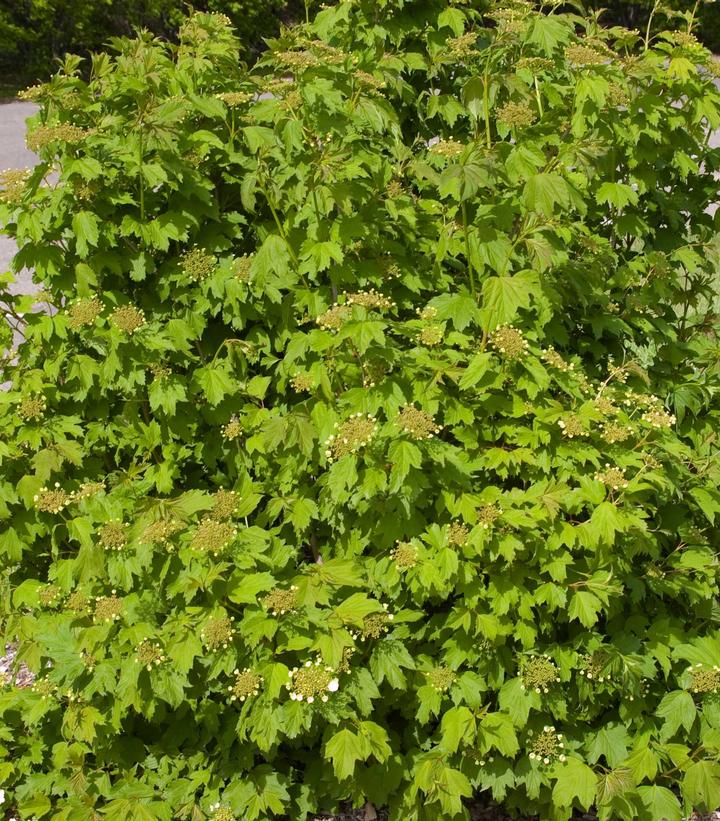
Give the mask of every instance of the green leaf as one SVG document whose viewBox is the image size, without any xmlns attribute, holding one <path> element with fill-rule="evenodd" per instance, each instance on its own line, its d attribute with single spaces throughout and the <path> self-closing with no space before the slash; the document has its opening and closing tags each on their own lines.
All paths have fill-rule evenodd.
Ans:
<svg viewBox="0 0 720 821">
<path fill-rule="evenodd" d="M 337 605 L 334 611 L 336 616 L 345 624 L 349 624 L 361 627 L 363 623 L 364 618 L 371 613 L 382 612 L 382 607 L 378 600 L 369 598 L 367 594 L 358 592 L 351 595 L 348 599 Z"/>
<path fill-rule="evenodd" d="M 625 761 L 627 754 L 628 733 L 624 727 L 618 725 L 614 726 L 604 726 L 598 731 L 589 744 L 587 760 L 591 763 L 596 763 L 603 755 L 611 767 L 615 768 Z"/>
<path fill-rule="evenodd" d="M 438 17 L 438 28 L 449 27 L 457 38 L 463 34 L 465 25 L 465 16 L 460 9 L 451 7 L 443 10 Z"/>
<path fill-rule="evenodd" d="M 553 788 L 553 801 L 556 806 L 563 807 L 572 807 L 574 799 L 577 798 L 584 809 L 589 809 L 595 800 L 597 781 L 596 775 L 590 767 L 580 760 L 575 758 L 569 758 L 563 765 L 558 764 L 555 769 L 557 780 Z"/>
<path fill-rule="evenodd" d="M 392 752 L 387 731 L 379 725 L 370 721 L 361 721 L 358 726 L 360 732 L 360 736 L 366 739 L 371 754 L 380 762 L 386 761 Z"/>
<path fill-rule="evenodd" d="M 570 620 L 578 620 L 586 627 L 590 628 L 598 621 L 598 615 L 602 609 L 602 602 L 592 593 L 588 591 L 578 590 L 573 595 L 570 602 L 568 613 Z"/>
<path fill-rule="evenodd" d="M 209 403 L 214 406 L 218 404 L 227 396 L 236 393 L 238 387 L 236 382 L 224 367 L 217 367 L 212 365 L 196 369 L 194 379 L 201 389 Z"/>
<path fill-rule="evenodd" d="M 705 811 L 713 811 L 720 806 L 720 766 L 719 762 L 703 759 L 692 764 L 688 767 L 681 785 L 682 792 L 687 801 L 696 808 Z"/>
<path fill-rule="evenodd" d="M 97 246 L 99 239 L 99 227 L 100 223 L 98 217 L 93 213 L 86 211 L 79 211 L 73 216 L 72 223 L 73 232 L 76 240 L 76 248 L 78 255 L 82 258 L 87 257 L 89 252 L 89 246 Z"/>
<path fill-rule="evenodd" d="M 682 813 L 680 804 L 674 793 L 666 787 L 656 786 L 640 786 L 637 791 L 643 806 L 641 813 L 637 817 L 639 821 L 681 821 Z"/>
<path fill-rule="evenodd" d="M 408 441 L 401 439 L 396 439 L 391 444 L 388 450 L 388 457 L 392 465 L 390 476 L 390 492 L 396 492 L 400 490 L 411 468 L 420 468 L 422 461 L 422 455 L 418 446 Z"/>
<path fill-rule="evenodd" d="M 623 529 L 623 525 L 622 518 L 616 506 L 611 502 L 606 501 L 597 506 L 593 512 L 589 524 L 588 531 L 601 542 L 607 544 L 613 544 L 616 532 Z"/>
<path fill-rule="evenodd" d="M 711 524 L 715 524 L 715 514 L 720 513 L 720 494 L 716 491 L 697 487 L 690 490 L 690 493 L 708 520 Z"/>
<path fill-rule="evenodd" d="M 523 198 L 527 207 L 546 217 L 552 217 L 557 207 L 566 208 L 570 207 L 570 197 L 566 181 L 557 174 L 547 173 L 539 173 L 529 178 L 523 189 Z"/>
<path fill-rule="evenodd" d="M 369 744 L 367 740 L 360 737 L 348 729 L 342 729 L 330 738 L 325 747 L 325 753 L 333 763 L 334 772 L 338 779 L 343 780 L 353 775 L 357 761 L 364 761 L 369 755 Z"/>
<path fill-rule="evenodd" d="M 640 783 L 646 779 L 650 781 L 654 780 L 657 774 L 660 763 L 659 755 L 647 746 L 647 737 L 638 748 L 630 755 L 625 763 L 630 768 L 637 783 Z"/>
<path fill-rule="evenodd" d="M 467 367 L 463 372 L 458 383 L 461 390 L 467 390 L 475 386 L 487 372 L 492 362 L 492 355 L 488 353 L 484 352 L 475 355 L 470 361 Z"/>
<path fill-rule="evenodd" d="M 638 195 L 636 191 L 627 184 L 614 182 L 605 182 L 597 188 L 596 197 L 596 201 L 600 204 L 608 204 L 613 206 L 618 209 L 622 209 L 629 204 L 636 205 L 638 201 Z"/>
<path fill-rule="evenodd" d="M 668 693 L 663 697 L 656 711 L 656 715 L 665 719 L 662 734 L 662 740 L 668 740 L 681 725 L 688 732 L 695 721 L 697 710 L 692 695 L 685 690 L 677 690 Z"/>
<path fill-rule="evenodd" d="M 562 21 L 550 15 L 537 15 L 532 18 L 532 23 L 528 37 L 528 42 L 537 45 L 547 56 L 552 55 L 557 46 L 568 42 L 570 38 L 570 30 Z"/>
<path fill-rule="evenodd" d="M 519 308 L 528 308 L 533 296 L 537 291 L 537 277 L 530 272 L 524 272 L 513 276 L 490 277 L 484 282 L 482 291 L 481 320 L 483 328 L 487 330 L 492 330 L 498 326 L 510 323 L 517 315 Z"/>
<path fill-rule="evenodd" d="M 452 707 L 444 713 L 441 723 L 441 738 L 440 747 L 449 754 L 455 754 L 460 746 L 461 742 L 467 745 L 473 745 L 475 737 L 476 721 L 471 711 L 465 706 Z"/>
<path fill-rule="evenodd" d="M 462 331 L 478 318 L 478 307 L 474 298 L 466 291 L 453 294 L 444 294 L 431 300 L 428 306 L 437 309 L 437 320 L 450 320 L 458 331 Z"/>
</svg>

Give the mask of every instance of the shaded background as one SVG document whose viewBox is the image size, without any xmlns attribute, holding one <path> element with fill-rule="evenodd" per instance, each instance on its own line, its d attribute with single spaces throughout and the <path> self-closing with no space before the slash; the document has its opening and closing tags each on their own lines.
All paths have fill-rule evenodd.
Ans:
<svg viewBox="0 0 720 821">
<path fill-rule="evenodd" d="M 185 0 L 0 0 L 0 96 L 12 96 L 13 91 L 48 77 L 55 69 L 56 61 L 68 52 L 83 54 L 102 49 L 111 37 L 130 34 L 137 28 L 145 28 L 162 37 L 173 38 L 181 19 L 189 7 Z M 191 5 L 195 10 L 222 12 L 231 18 L 246 49 L 246 57 L 250 62 L 262 50 L 264 38 L 276 35 L 281 25 L 300 20 L 320 6 L 319 0 L 197 0 Z M 608 8 L 603 18 L 606 24 L 616 23 L 644 31 L 653 3 L 646 0 L 611 0 L 607 3 L 592 0 L 597 7 Z M 700 2 L 697 7 L 697 35 L 711 50 L 720 51 L 720 2 Z M 683 19 L 672 19 L 673 12 L 689 11 L 696 5 L 692 0 L 665 0 L 655 18 L 658 28 L 684 27 Z"/>
</svg>

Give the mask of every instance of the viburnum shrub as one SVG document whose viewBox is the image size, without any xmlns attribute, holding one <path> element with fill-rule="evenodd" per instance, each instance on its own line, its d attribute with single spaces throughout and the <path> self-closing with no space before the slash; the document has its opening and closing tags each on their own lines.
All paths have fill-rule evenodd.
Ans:
<svg viewBox="0 0 720 821">
<path fill-rule="evenodd" d="M 94 58 L 86 83 L 75 60 L 32 96 L 42 102 L 27 139 L 41 159 L 34 171 L 4 173 L 3 220 L 20 247 L 13 267 L 32 269 L 41 292 L 33 297 L 5 295 L 8 345 L 13 326 L 24 335 L 2 363 L 0 507 L 4 636 L 36 677 L 33 687 L 3 689 L 0 774 L 8 806 L 37 819 L 300 819 L 343 803 L 388 805 L 395 820 L 465 817 L 473 796 L 554 820 L 595 804 L 601 819 L 657 820 L 720 805 L 720 640 L 717 597 L 719 351 L 712 305 L 719 244 L 710 205 L 717 200 L 720 157 L 708 138 L 720 122 L 719 67 L 686 31 L 651 40 L 589 17 L 514 1 L 481 12 L 462 3 L 351 0 L 282 35 L 250 74 L 240 64 L 234 34 L 218 14 L 189 17 L 176 47 L 141 36 Z"/>
</svg>

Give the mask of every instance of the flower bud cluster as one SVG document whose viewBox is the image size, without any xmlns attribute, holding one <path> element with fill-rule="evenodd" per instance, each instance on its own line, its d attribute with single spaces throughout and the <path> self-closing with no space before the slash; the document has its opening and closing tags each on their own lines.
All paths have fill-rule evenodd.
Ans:
<svg viewBox="0 0 720 821">
<path fill-rule="evenodd" d="M 589 434 L 582 420 L 575 414 L 569 414 L 558 421 L 558 425 L 561 429 L 564 436 L 570 439 L 578 437 L 585 437 Z"/>
<path fill-rule="evenodd" d="M 676 417 L 660 407 L 652 408 L 642 415 L 642 420 L 655 429 L 670 429 L 676 424 Z"/>
<path fill-rule="evenodd" d="M 720 689 L 720 667 L 716 665 L 709 667 L 704 666 L 699 663 L 688 669 L 690 680 L 689 688 L 694 694 L 717 693 Z"/>
<path fill-rule="evenodd" d="M 176 533 L 183 529 L 183 525 L 175 520 L 159 520 L 149 524 L 144 530 L 140 541 L 145 544 L 160 544 L 167 545 L 171 537 Z"/>
<path fill-rule="evenodd" d="M 495 521 L 501 517 L 503 513 L 503 509 L 498 504 L 489 504 L 483 506 L 478 509 L 478 519 L 480 524 L 483 529 L 489 529 L 494 526 Z"/>
<path fill-rule="evenodd" d="M 416 339 L 422 344 L 431 347 L 438 345 L 443 341 L 445 330 L 444 325 L 439 323 L 435 323 L 424 326 L 420 331 Z"/>
<path fill-rule="evenodd" d="M 452 546 L 456 546 L 460 547 L 464 546 L 467 542 L 470 532 L 467 526 L 463 522 L 455 521 L 449 525 L 448 532 L 448 543 Z"/>
<path fill-rule="evenodd" d="M 550 366 L 562 372 L 568 372 L 574 370 L 574 363 L 568 363 L 551 345 L 541 353 L 541 359 Z"/>
<path fill-rule="evenodd" d="M 415 566 L 418 559 L 418 553 L 417 549 L 412 543 L 404 541 L 397 541 L 395 546 L 391 552 L 392 559 L 397 569 L 402 572 Z"/>
<path fill-rule="evenodd" d="M 443 429 L 435 423 L 435 419 L 429 414 L 422 410 L 418 409 L 413 405 L 406 405 L 399 413 L 397 419 L 397 423 L 403 432 L 410 435 L 416 440 L 431 439 Z"/>
<path fill-rule="evenodd" d="M 351 56 L 347 53 L 336 47 L 332 46 L 325 42 L 319 39 L 314 39 L 308 42 L 309 47 L 313 49 L 322 59 L 323 63 L 327 65 L 339 65 L 345 62 L 348 58 L 357 63 L 357 56 Z"/>
<path fill-rule="evenodd" d="M 91 609 L 91 601 L 84 591 L 77 589 L 70 594 L 65 603 L 65 609 L 76 614 L 85 613 L 89 613 Z"/>
<path fill-rule="evenodd" d="M 628 482 L 625 476 L 625 469 L 605 463 L 605 470 L 596 472 L 595 476 L 595 480 L 601 482 L 614 490 L 624 489 L 628 486 Z"/>
<path fill-rule="evenodd" d="M 521 331 L 512 326 L 508 325 L 497 328 L 490 336 L 490 343 L 500 355 L 509 360 L 517 360 L 523 358 L 527 353 L 529 349 L 529 345 Z"/>
<path fill-rule="evenodd" d="M 398 279 L 401 275 L 401 270 L 398 264 L 390 257 L 385 257 L 380 262 L 383 277 L 385 280 Z"/>
<path fill-rule="evenodd" d="M 110 316 L 110 322 L 119 330 L 131 336 L 140 328 L 144 326 L 146 322 L 144 311 L 132 305 L 127 305 L 116 308 Z"/>
<path fill-rule="evenodd" d="M 539 75 L 542 71 L 547 71 L 553 68 L 553 61 L 546 58 L 536 57 L 524 57 L 519 59 L 515 65 L 516 72 L 526 70 L 535 75 Z"/>
<path fill-rule="evenodd" d="M 418 307 L 415 312 L 421 320 L 426 321 L 430 321 L 436 318 L 438 313 L 437 309 L 433 306 L 427 306 L 422 309 Z"/>
<path fill-rule="evenodd" d="M 101 545 L 107 550 L 121 551 L 127 544 L 128 540 L 127 525 L 120 520 L 116 519 L 110 521 L 101 527 L 98 534 Z"/>
<path fill-rule="evenodd" d="M 320 315 L 316 318 L 316 322 L 319 327 L 325 330 L 335 333 L 339 331 L 345 321 L 350 317 L 351 309 L 349 305 L 340 305 L 336 304 Z"/>
<path fill-rule="evenodd" d="M 80 501 L 105 491 L 105 484 L 101 480 L 100 482 L 90 482 L 82 483 L 78 489 L 72 494 L 75 501 Z"/>
<path fill-rule="evenodd" d="M 294 612 L 298 606 L 298 587 L 292 584 L 289 589 L 278 588 L 274 588 L 263 598 L 262 602 L 264 606 L 273 616 L 284 615 L 290 612 Z"/>
<path fill-rule="evenodd" d="M 607 99 L 612 106 L 619 107 L 626 107 L 630 104 L 631 97 L 627 90 L 617 83 L 610 83 L 608 88 Z"/>
<path fill-rule="evenodd" d="M 26 138 L 26 143 L 29 150 L 36 153 L 43 148 L 53 143 L 59 142 L 74 145 L 79 143 L 94 132 L 69 124 L 61 124 L 57 125 L 41 125 L 28 134 Z"/>
<path fill-rule="evenodd" d="M 227 522 L 223 522 L 207 517 L 199 523 L 190 544 L 192 549 L 218 556 L 226 549 L 236 536 L 238 531 L 233 525 Z"/>
<path fill-rule="evenodd" d="M 95 597 L 94 617 L 95 621 L 109 623 L 118 621 L 121 617 L 123 610 L 123 601 L 116 594 L 116 590 L 112 590 L 110 596 Z"/>
<path fill-rule="evenodd" d="M 95 297 L 78 299 L 67 309 L 68 325 L 72 330 L 77 330 L 82 327 L 93 325 L 104 309 L 100 300 Z"/>
<path fill-rule="evenodd" d="M 136 657 L 135 661 L 143 666 L 146 670 L 151 671 L 153 666 L 157 667 L 167 659 L 163 652 L 161 645 L 146 638 L 136 647 Z"/>
<path fill-rule="evenodd" d="M 319 658 L 314 661 L 308 661 L 300 668 L 295 667 L 289 673 L 290 680 L 286 685 L 292 700 L 313 703 L 318 696 L 322 702 L 328 702 L 328 693 L 335 693 L 339 688 L 339 681 L 333 668 L 328 666 L 323 666 Z"/>
<path fill-rule="evenodd" d="M 569 63 L 579 67 L 594 66 L 606 64 L 609 60 L 609 56 L 592 47 L 581 44 L 575 44 L 565 48 L 565 56 Z"/>
<path fill-rule="evenodd" d="M 255 673 L 249 667 L 242 670 L 234 669 L 235 680 L 233 684 L 227 687 L 230 694 L 230 701 L 237 701 L 244 702 L 247 698 L 258 695 L 263 682 L 263 677 Z"/>
<path fill-rule="evenodd" d="M 57 686 L 48 679 L 43 677 L 44 678 L 36 678 L 31 687 L 31 691 L 38 695 L 43 701 L 49 700 L 50 698 L 54 697 L 57 691 Z"/>
<path fill-rule="evenodd" d="M 356 647 L 347 646 L 343 648 L 341 661 L 338 665 L 337 670 L 338 673 L 349 672 L 351 668 L 351 661 L 353 656 L 356 652 Z"/>
<path fill-rule="evenodd" d="M 294 391 L 298 393 L 311 391 L 315 386 L 315 380 L 311 374 L 305 373 L 297 373 L 291 378 L 290 383 Z"/>
<path fill-rule="evenodd" d="M 337 432 L 329 437 L 325 443 L 325 456 L 331 462 L 357 451 L 368 444 L 376 433 L 378 429 L 376 418 L 368 414 L 357 413 L 350 416 L 346 421 L 341 424 L 336 423 L 335 427 Z"/>
<path fill-rule="evenodd" d="M 596 653 L 584 655 L 581 661 L 581 666 L 577 673 L 590 681 L 595 681 L 602 683 L 610 678 L 609 674 L 605 671 L 608 664 L 608 659 L 605 653 Z"/>
<path fill-rule="evenodd" d="M 560 681 L 557 668 L 555 664 L 547 654 L 534 656 L 527 660 L 524 664 L 521 672 L 522 684 L 522 689 L 529 689 L 533 690 L 537 693 L 548 693 L 550 684 Z"/>
<path fill-rule="evenodd" d="M 237 91 L 235 92 L 224 92 L 216 94 L 216 98 L 224 102 L 227 106 L 232 108 L 240 106 L 253 100 L 255 95 L 248 92 Z"/>
<path fill-rule="evenodd" d="M 451 38 L 445 43 L 450 56 L 457 60 L 462 60 L 476 53 L 475 45 L 479 35 L 477 32 L 468 32 L 455 38 Z"/>
<path fill-rule="evenodd" d="M 371 92 L 376 92 L 385 87 L 385 82 L 368 72 L 361 70 L 356 70 L 353 75 L 356 82 L 365 90 Z"/>
<path fill-rule="evenodd" d="M 541 732 L 535 735 L 532 730 L 528 731 L 529 754 L 529 758 L 547 765 L 555 758 L 561 762 L 565 762 L 563 735 L 556 732 L 555 727 L 546 725 Z"/>
<path fill-rule="evenodd" d="M 21 199 L 26 190 L 28 181 L 31 175 L 31 170 L 27 169 L 7 169 L 0 172 L 0 201 L 9 204 L 17 204 Z"/>
<path fill-rule="evenodd" d="M 226 440 L 231 441 L 237 439 L 242 435 L 243 429 L 242 424 L 237 416 L 233 416 L 227 424 L 222 427 L 221 434 Z"/>
<path fill-rule="evenodd" d="M 388 184 L 386 188 L 386 193 L 388 198 L 392 199 L 396 199 L 405 194 L 405 189 L 401 180 L 397 179 L 392 179 Z"/>
<path fill-rule="evenodd" d="M 47 94 L 48 89 L 46 84 L 36 84 L 19 91 L 17 94 L 18 99 L 25 101 L 37 102 L 43 99 Z"/>
<path fill-rule="evenodd" d="M 47 400 L 42 394 L 36 394 L 22 398 L 18 406 L 18 413 L 20 417 L 26 421 L 37 420 L 41 419 L 44 415 L 47 405 Z"/>
<path fill-rule="evenodd" d="M 456 678 L 455 672 L 447 666 L 441 666 L 425 673 L 429 683 L 437 692 L 445 692 L 450 689 Z"/>
<path fill-rule="evenodd" d="M 527 12 L 521 8 L 501 8 L 488 15 L 495 20 L 499 34 L 516 35 L 524 34 L 527 28 Z"/>
<path fill-rule="evenodd" d="M 449 159 L 455 159 L 461 155 L 465 149 L 464 143 L 456 142 L 451 136 L 448 140 L 441 139 L 429 146 L 429 152 L 434 155 L 440 156 Z"/>
<path fill-rule="evenodd" d="M 276 60 L 286 66 L 295 71 L 301 71 L 320 66 L 321 62 L 318 57 L 309 51 L 282 51 L 274 53 Z"/>
<path fill-rule="evenodd" d="M 213 255 L 208 253 L 203 249 L 196 246 L 184 254 L 180 260 L 183 273 L 191 279 L 196 282 L 203 280 L 210 276 L 216 268 L 216 259 Z"/>
<path fill-rule="evenodd" d="M 236 632 L 234 625 L 234 619 L 231 617 L 219 617 L 209 620 L 202 629 L 200 637 L 203 644 L 209 651 L 214 652 L 220 649 L 226 649 L 231 644 Z"/>
<path fill-rule="evenodd" d="M 614 444 L 625 441 L 633 435 L 633 429 L 630 425 L 626 425 L 618 423 L 607 423 L 600 425 L 601 435 L 604 440 L 610 444 Z"/>
<path fill-rule="evenodd" d="M 598 394 L 593 401 L 593 405 L 596 411 L 606 417 L 616 415 L 620 410 L 610 397 L 602 394 Z"/>
<path fill-rule="evenodd" d="M 71 494 L 69 494 L 62 490 L 59 483 L 55 483 L 54 488 L 41 487 L 38 492 L 33 498 L 35 507 L 39 512 L 43 512 L 55 514 L 59 513 L 72 502 L 73 498 Z"/>
<path fill-rule="evenodd" d="M 230 519 L 234 516 L 239 503 L 241 499 L 234 490 L 218 489 L 212 496 L 213 500 L 212 517 L 216 520 Z"/>
<path fill-rule="evenodd" d="M 351 293 L 344 293 L 345 300 L 345 304 L 349 306 L 358 305 L 370 309 L 387 309 L 395 307 L 395 303 L 391 300 L 375 290 L 371 289 L 368 291 L 363 291 Z"/>
<path fill-rule="evenodd" d="M 236 817 L 230 808 L 225 806 L 221 806 L 219 802 L 210 806 L 210 811 L 212 812 L 211 821 L 237 821 Z"/>
<path fill-rule="evenodd" d="M 233 271 L 235 278 L 242 282 L 249 282 L 254 256 L 245 254 L 236 259 L 233 264 Z"/>
<path fill-rule="evenodd" d="M 531 107 L 526 103 L 522 102 L 508 102 L 499 109 L 497 116 L 497 121 L 502 124 L 510 128 L 524 128 L 532 125 L 536 118 L 535 114 Z"/>
<path fill-rule="evenodd" d="M 298 89 L 292 89 L 283 97 L 281 104 L 281 109 L 288 111 L 294 111 L 302 107 L 303 103 L 303 99 L 301 91 Z"/>
<path fill-rule="evenodd" d="M 61 596 L 61 592 L 60 588 L 53 584 L 49 584 L 42 587 L 38 590 L 38 598 L 41 606 L 46 607 L 51 607 L 59 602 Z"/>
<path fill-rule="evenodd" d="M 358 631 L 351 631 L 352 638 L 361 640 L 376 639 L 380 638 L 389 631 L 394 615 L 387 612 L 388 607 L 387 603 L 383 604 L 384 611 L 370 614 L 364 617 L 362 628 Z"/>
</svg>

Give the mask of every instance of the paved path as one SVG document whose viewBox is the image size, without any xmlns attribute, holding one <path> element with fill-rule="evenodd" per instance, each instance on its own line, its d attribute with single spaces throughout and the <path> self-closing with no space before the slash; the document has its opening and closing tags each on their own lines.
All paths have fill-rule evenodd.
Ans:
<svg viewBox="0 0 720 821">
<path fill-rule="evenodd" d="M 38 108 L 33 103 L 23 102 L 13 102 L 0 105 L 0 169 L 32 167 L 35 163 L 35 155 L 28 151 L 25 145 L 24 137 L 26 129 L 25 120 Z M 0 272 L 7 272 L 10 268 L 10 262 L 15 252 L 14 242 L 7 237 L 0 234 Z M 13 290 L 26 293 L 34 290 L 29 272 L 22 272 Z"/>
</svg>

